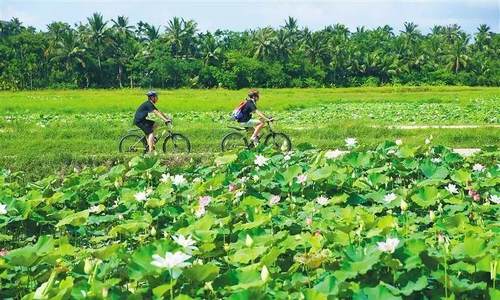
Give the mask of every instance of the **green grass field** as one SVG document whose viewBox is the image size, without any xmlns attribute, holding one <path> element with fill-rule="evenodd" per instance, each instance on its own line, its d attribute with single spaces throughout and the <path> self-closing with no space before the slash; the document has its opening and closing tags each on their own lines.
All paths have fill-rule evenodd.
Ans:
<svg viewBox="0 0 500 300">
<path fill-rule="evenodd" d="M 387 88 L 308 89 L 263 89 L 259 109 L 280 119 L 276 127 L 290 135 L 294 145 L 307 142 L 322 148 L 343 147 L 345 137 L 356 137 L 363 147 L 373 146 L 384 140 L 402 139 L 407 144 L 421 144 L 429 136 L 433 135 L 433 142 L 451 147 L 467 147 L 480 148 L 487 145 L 500 146 L 500 88 L 442 87 L 391 87 Z M 82 165 L 117 161 L 125 158 L 117 152 L 118 139 L 131 127 L 131 122 L 135 109 L 145 98 L 143 89 L 125 90 L 52 90 L 13 92 L 0 92 L 0 166 L 18 171 L 29 171 L 28 176 L 35 178 L 46 173 Z M 230 112 L 246 94 L 245 90 L 236 91 L 224 90 L 181 90 L 160 90 L 160 100 L 157 107 L 174 117 L 175 130 L 188 136 L 192 143 L 194 153 L 187 158 L 195 162 L 210 159 L 219 149 L 220 140 L 228 130 Z M 448 129 L 430 128 L 409 130 L 385 127 L 397 125 L 480 125 L 480 128 L 464 128 Z M 167 160 L 174 165 L 179 161 L 185 162 L 186 158 L 171 158 Z"/>
</svg>

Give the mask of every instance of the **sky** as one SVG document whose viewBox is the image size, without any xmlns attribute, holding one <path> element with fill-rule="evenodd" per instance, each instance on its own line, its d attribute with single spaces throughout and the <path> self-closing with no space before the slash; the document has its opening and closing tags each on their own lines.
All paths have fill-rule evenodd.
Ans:
<svg viewBox="0 0 500 300">
<path fill-rule="evenodd" d="M 0 0 L 0 19 L 5 21 L 17 16 L 26 25 L 30 25 L 42 30 L 46 30 L 46 25 L 54 21 L 63 21 L 71 24 L 86 22 L 86 18 L 96 12 L 101 12 L 107 20 L 120 15 L 128 16 L 131 23 L 136 23 L 141 20 L 154 25 L 166 25 L 172 17 L 177 16 L 197 21 L 200 31 L 222 29 L 237 30 L 254 29 L 260 27 L 271 26 L 276 28 L 283 25 L 288 15 L 297 18 L 300 27 L 306 26 L 313 30 L 321 29 L 328 25 L 339 23 L 347 25 L 353 31 L 358 26 L 375 27 L 388 24 L 396 30 L 402 30 L 404 21 L 414 21 L 425 34 L 434 25 L 459 24 L 466 32 L 473 33 L 480 24 L 488 24 L 493 32 L 500 32 L 500 0 L 356 0 L 352 1 L 340 0 L 291 0 L 287 1 L 271 0 L 264 1 L 238 0 L 181 0 L 120 0 Z"/>
</svg>

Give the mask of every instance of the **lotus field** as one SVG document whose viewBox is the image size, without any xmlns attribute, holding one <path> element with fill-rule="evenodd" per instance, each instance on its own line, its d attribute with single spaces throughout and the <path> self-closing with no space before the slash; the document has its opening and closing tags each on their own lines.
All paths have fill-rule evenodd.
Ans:
<svg viewBox="0 0 500 300">
<path fill-rule="evenodd" d="M 3 171 L 0 176 L 0 299 L 338 299 L 500 299 L 500 291 L 496 282 L 499 275 L 499 245 L 500 169 L 497 152 L 483 151 L 480 156 L 464 158 L 444 147 L 432 145 L 431 140 L 419 146 L 410 146 L 399 140 L 385 142 L 372 149 L 364 149 L 356 139 L 347 139 L 348 152 L 315 149 L 305 144 L 298 146 L 293 152 L 281 154 L 264 149 L 219 155 L 212 164 L 186 168 L 173 174 L 156 156 L 135 157 L 126 164 L 77 170 L 64 178 L 49 176 L 36 182 L 25 184 L 20 174 Z"/>
</svg>

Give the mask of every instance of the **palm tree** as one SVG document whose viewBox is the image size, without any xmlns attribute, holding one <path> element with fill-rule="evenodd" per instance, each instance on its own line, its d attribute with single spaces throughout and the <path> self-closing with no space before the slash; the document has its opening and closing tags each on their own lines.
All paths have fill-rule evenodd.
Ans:
<svg viewBox="0 0 500 300">
<path fill-rule="evenodd" d="M 85 70 L 86 69 L 85 56 L 86 51 L 84 47 L 82 42 L 73 30 L 69 30 L 61 33 L 59 40 L 56 43 L 55 47 L 51 61 L 56 62 L 62 63 L 67 74 L 71 76 L 75 66 L 78 66 Z M 77 79 L 75 76 L 75 83 L 77 83 Z M 88 87 L 88 81 L 87 84 Z"/>
<path fill-rule="evenodd" d="M 485 24 L 481 24 L 477 29 L 478 31 L 475 36 L 475 44 L 480 51 L 490 48 L 491 43 L 492 39 L 492 35 L 490 31 L 490 27 Z"/>
<path fill-rule="evenodd" d="M 289 34 L 284 30 L 282 29 L 277 32 L 275 39 L 275 46 L 274 48 L 276 55 L 277 58 L 282 61 L 287 61 L 292 52 L 291 38 Z"/>
<path fill-rule="evenodd" d="M 310 60 L 312 64 L 316 64 L 322 60 L 327 51 L 326 43 L 324 38 L 322 37 L 321 32 L 314 32 L 307 37 L 304 43 L 304 49 Z"/>
<path fill-rule="evenodd" d="M 104 50 L 104 44 L 108 34 L 107 21 L 105 22 L 101 13 L 94 13 L 91 17 L 87 18 L 89 27 L 90 27 L 89 38 L 95 48 L 98 62 L 99 72 L 102 69 L 101 60 Z"/>
<path fill-rule="evenodd" d="M 200 49 L 204 64 L 207 65 L 216 65 L 220 62 L 222 54 L 222 50 L 219 46 L 214 36 L 208 31 L 201 39 Z"/>
<path fill-rule="evenodd" d="M 467 54 L 467 48 L 470 37 L 464 32 L 460 32 L 455 42 L 451 46 L 450 51 L 447 56 L 448 60 L 449 60 L 448 67 L 456 73 L 457 73 L 461 67 L 466 67 L 468 62 L 470 58 Z"/>
<path fill-rule="evenodd" d="M 114 24 L 113 27 L 118 33 L 119 34 L 126 37 L 130 37 L 132 35 L 134 27 L 133 25 L 129 25 L 129 21 L 128 17 L 122 16 L 118 16 L 116 20 L 112 20 L 113 24 Z"/>
<path fill-rule="evenodd" d="M 183 18 L 174 17 L 171 21 L 170 19 L 166 28 L 166 36 L 167 40 L 170 45 L 172 54 L 175 57 L 183 56 L 187 56 L 194 53 L 196 48 L 194 44 L 194 36 L 197 30 L 197 24 L 192 20 L 185 21 Z"/>
<path fill-rule="evenodd" d="M 267 27 L 259 30 L 254 33 L 253 38 L 254 40 L 253 45 L 253 49 L 254 57 L 261 60 L 264 60 L 270 57 L 274 49 L 273 44 L 274 35 L 274 31 L 271 27 Z"/>
</svg>

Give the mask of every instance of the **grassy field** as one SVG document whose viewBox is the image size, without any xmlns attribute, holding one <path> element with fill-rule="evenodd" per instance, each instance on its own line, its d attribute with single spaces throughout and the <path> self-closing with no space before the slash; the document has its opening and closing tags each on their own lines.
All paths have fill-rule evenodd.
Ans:
<svg viewBox="0 0 500 300">
<path fill-rule="evenodd" d="M 309 89 L 263 89 L 259 108 L 265 112 L 281 119 L 276 126 L 291 136 L 294 145 L 306 142 L 322 148 L 343 147 L 345 137 L 357 137 L 362 147 L 373 146 L 384 140 L 402 139 L 407 144 L 421 144 L 429 136 L 433 135 L 433 142 L 452 147 L 483 147 L 487 145 L 500 146 L 500 88 L 442 87 L 393 87 L 387 88 Z M 125 158 L 116 151 L 119 137 L 130 128 L 134 111 L 144 99 L 144 91 L 138 89 L 126 90 L 51 90 L 15 92 L 0 92 L 0 167 L 29 172 L 29 177 L 84 164 L 97 164 L 116 161 Z M 214 90 L 161 90 L 158 108 L 173 116 L 176 131 L 186 134 L 191 140 L 194 154 L 187 157 L 195 161 L 210 159 L 219 149 L 220 138 L 228 131 L 229 113 L 245 95 L 246 91 Z M 410 130 L 386 127 L 397 125 L 480 125 L 480 128 L 465 128 L 447 129 L 431 128 Z M 174 165 L 179 159 L 168 158 Z"/>
</svg>

